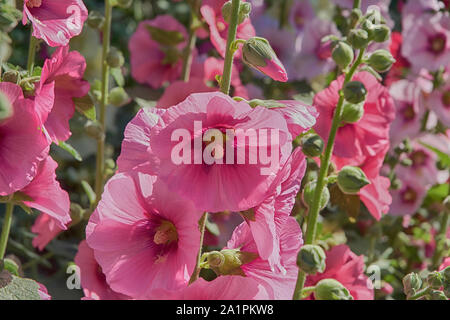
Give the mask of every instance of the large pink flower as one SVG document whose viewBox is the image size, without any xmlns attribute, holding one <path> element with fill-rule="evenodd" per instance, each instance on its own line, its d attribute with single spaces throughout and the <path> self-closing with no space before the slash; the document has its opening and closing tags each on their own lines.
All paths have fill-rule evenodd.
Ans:
<svg viewBox="0 0 450 320">
<path fill-rule="evenodd" d="M 69 46 L 57 48 L 51 58 L 46 60 L 42 71 L 40 87 L 45 87 L 49 84 L 54 83 L 54 100 L 49 111 L 47 103 L 44 108 L 38 103 L 36 103 L 36 110 L 40 117 L 51 139 L 55 142 L 67 140 L 71 134 L 69 125 L 69 121 L 72 117 L 75 111 L 75 105 L 72 99 L 83 97 L 89 92 L 90 86 L 87 81 L 82 80 L 86 67 L 86 62 L 83 56 L 76 51 L 69 52 Z M 40 98 L 36 96 L 35 101 L 39 101 Z"/>
<path fill-rule="evenodd" d="M 83 25 L 87 18 L 88 12 L 82 0 L 24 0 L 23 15 L 23 24 L 25 25 L 29 19 L 33 26 L 33 36 L 44 41 L 50 46 L 55 47 L 68 45 L 70 39 L 75 36 L 79 35 L 82 31 Z"/>
<path fill-rule="evenodd" d="M 112 290 L 137 299 L 150 298 L 154 289 L 177 290 L 186 286 L 194 267 L 199 245 L 200 234 L 198 224 L 201 214 L 189 201 L 178 198 L 167 190 L 164 184 L 154 176 L 137 173 L 115 175 L 107 184 L 101 200 L 95 212 L 91 217 L 86 230 L 87 243 L 94 251 L 95 257 L 101 267 Z"/>
<path fill-rule="evenodd" d="M 192 78 L 187 82 L 179 80 L 174 82 L 167 87 L 161 97 L 158 101 L 157 106 L 159 108 L 165 108 L 165 109 L 178 104 L 185 100 L 190 94 L 195 93 L 210 92 L 217 91 L 217 88 L 210 87 L 206 85 L 204 80 L 200 78 Z"/>
<path fill-rule="evenodd" d="M 185 27 L 170 15 L 160 15 L 152 20 L 147 20 L 140 23 L 136 31 L 131 37 L 129 43 L 129 49 L 131 56 L 131 70 L 133 78 L 140 83 L 145 83 L 154 88 L 159 88 L 166 82 L 172 82 L 179 79 L 182 69 L 182 60 L 179 54 L 186 45 L 187 41 L 187 33 Z M 184 39 L 174 47 L 165 46 L 152 39 L 150 31 L 148 29 L 149 26 L 170 31 L 175 31 L 180 32 Z"/>
<path fill-rule="evenodd" d="M 33 110 L 33 102 L 23 97 L 22 89 L 17 85 L 10 83 L 2 82 L 0 85 L 0 92 L 5 95 L 12 107 L 13 114 L 9 118 L 0 121 L 0 195 L 9 195 L 25 187 L 36 176 L 38 167 L 41 160 L 45 157 L 48 152 L 48 142 L 41 129 L 39 121 Z"/>
<path fill-rule="evenodd" d="M 364 260 L 363 256 L 358 256 L 350 250 L 349 246 L 343 245 L 339 245 L 334 247 L 326 253 L 326 268 L 324 272 L 313 275 L 308 275 L 305 286 L 312 286 L 318 283 L 320 280 L 330 278 L 335 279 L 347 288 L 355 300 L 373 300 L 374 298 L 373 286 L 368 278 L 364 273 Z M 314 298 L 311 295 L 310 298 Z"/>
<path fill-rule="evenodd" d="M 401 181 L 401 185 L 400 189 L 391 191 L 392 199 L 392 203 L 391 208 L 389 214 L 391 215 L 398 216 L 411 215 L 415 214 L 422 204 L 427 192 L 426 186 L 420 183 L 418 183 L 414 177 L 403 177 L 399 180 Z"/>
<path fill-rule="evenodd" d="M 362 82 L 365 86 L 368 92 L 364 106 L 364 115 L 358 122 L 346 124 L 338 129 L 333 153 L 339 157 L 352 158 L 362 160 L 368 156 L 374 156 L 389 145 L 389 128 L 390 124 L 394 118 L 394 104 L 386 88 L 381 85 L 374 76 L 367 72 L 360 72 L 354 76 L 353 80 Z M 314 99 L 313 105 L 318 109 L 319 115 L 315 129 L 320 136 L 327 142 L 330 130 L 333 116 L 339 99 L 339 92 L 342 88 L 344 77 L 342 76 L 337 80 L 332 82 L 330 87 L 317 94 Z"/>
<path fill-rule="evenodd" d="M 202 15 L 209 27 L 210 35 L 210 39 L 212 43 L 222 57 L 225 57 L 226 46 L 228 31 L 228 25 L 223 19 L 221 10 L 223 5 L 228 1 L 225 0 L 203 0 L 200 11 Z M 238 25 L 237 32 L 237 38 L 247 40 L 250 38 L 255 36 L 255 31 L 249 18 L 246 18 L 242 24 Z"/>
<path fill-rule="evenodd" d="M 226 210 L 237 211 L 246 210 L 259 204 L 265 199 L 267 190 L 278 171 L 287 159 L 292 149 L 291 139 L 285 119 L 276 112 L 261 107 L 251 108 L 246 102 L 238 102 L 221 93 L 201 93 L 190 95 L 185 101 L 166 110 L 157 125 L 152 128 L 150 139 L 152 149 L 157 161 L 158 176 L 168 184 L 169 189 L 192 200 L 201 211 L 218 212 Z M 221 146 L 219 140 L 213 145 L 222 148 L 222 152 L 211 149 L 205 139 L 211 133 L 224 135 Z M 271 155 L 271 160 L 265 161 L 261 155 L 266 151 Z"/>
<path fill-rule="evenodd" d="M 95 259 L 94 252 L 87 244 L 84 239 L 79 245 L 77 253 L 74 260 L 76 265 L 80 268 L 80 277 L 81 283 L 85 297 L 82 299 L 87 300 L 125 300 L 130 298 L 122 294 L 113 291 L 107 283 L 105 275 L 102 273 L 101 268 Z"/>
</svg>

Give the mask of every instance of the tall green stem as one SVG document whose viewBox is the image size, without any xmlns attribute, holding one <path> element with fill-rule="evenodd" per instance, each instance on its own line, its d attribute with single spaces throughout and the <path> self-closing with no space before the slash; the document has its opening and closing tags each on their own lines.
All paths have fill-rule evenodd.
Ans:
<svg viewBox="0 0 450 320">
<path fill-rule="evenodd" d="M 104 133 L 106 130 L 105 125 L 106 113 L 106 109 L 108 101 L 110 69 L 106 61 L 110 46 L 111 31 L 112 11 L 112 7 L 109 0 L 105 0 L 105 22 L 103 32 L 102 61 L 102 76 L 101 97 L 99 115 L 99 122 Z M 95 193 L 96 191 L 96 203 L 98 203 L 101 197 L 103 191 L 104 179 L 105 157 L 104 153 L 105 145 L 104 134 L 103 137 L 98 139 L 97 144 L 96 174 Z"/>
<path fill-rule="evenodd" d="M 446 209 L 442 217 L 439 233 L 436 236 L 436 246 L 432 259 L 432 263 L 433 269 L 435 269 L 439 267 L 445 246 L 445 244 L 446 236 L 449 225 L 450 214 L 450 210 Z"/>
<path fill-rule="evenodd" d="M 7 203 L 6 206 L 6 210 L 2 228 L 2 230 L 0 238 L 0 261 L 4 258 L 6 250 L 8 240 L 11 226 L 13 209 L 14 209 L 14 205 L 11 203 Z"/>
<path fill-rule="evenodd" d="M 232 0 L 232 5 L 231 14 L 228 32 L 228 36 L 227 40 L 225 57 L 224 68 L 220 84 L 220 91 L 226 94 L 229 94 L 230 89 L 232 69 L 235 50 L 234 45 L 236 38 L 238 23 L 239 16 L 240 0 Z"/>
<path fill-rule="evenodd" d="M 184 82 L 188 82 L 190 77 L 191 70 L 193 58 L 193 53 L 195 46 L 197 37 L 196 36 L 196 24 L 198 19 L 197 16 L 198 8 L 199 4 L 199 0 L 197 0 L 192 4 L 191 11 L 191 18 L 189 30 L 189 34 L 188 43 L 184 51 L 183 56 L 183 66 L 181 78 Z"/>
<path fill-rule="evenodd" d="M 354 0 L 353 4 L 353 8 L 360 8 L 361 6 L 361 0 Z"/>
<path fill-rule="evenodd" d="M 315 238 L 317 229 L 317 221 L 320 209 L 320 201 L 322 193 L 326 185 L 326 177 L 327 177 L 335 140 L 341 120 L 343 108 L 344 98 L 343 94 L 340 91 L 340 96 L 334 115 L 325 153 L 322 159 L 312 205 L 308 214 L 307 227 L 305 239 L 305 244 L 312 244 Z M 364 56 L 365 50 L 361 49 L 357 59 L 352 66 L 348 73 L 346 74 L 343 86 L 351 80 L 358 67 L 361 63 Z M 296 300 L 300 299 L 302 290 L 306 279 L 306 275 L 301 269 L 299 272 L 296 287 L 294 294 L 294 299 Z"/>
<path fill-rule="evenodd" d="M 31 74 L 32 74 L 34 67 L 35 61 L 36 49 L 38 42 L 38 40 L 32 35 L 33 33 L 33 31 L 32 27 L 30 31 L 29 48 L 28 52 L 27 69 L 30 75 Z"/>
<path fill-rule="evenodd" d="M 208 217 L 208 213 L 206 212 L 205 212 L 199 222 L 200 236 L 200 242 L 199 251 L 197 257 L 196 265 L 190 279 L 189 284 L 193 283 L 194 281 L 198 279 L 200 272 L 200 267 L 202 252 L 202 248 L 203 246 L 206 223 Z"/>
</svg>

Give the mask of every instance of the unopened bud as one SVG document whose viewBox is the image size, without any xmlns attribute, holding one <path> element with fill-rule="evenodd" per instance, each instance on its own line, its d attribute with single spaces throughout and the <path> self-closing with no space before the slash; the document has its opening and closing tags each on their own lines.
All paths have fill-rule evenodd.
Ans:
<svg viewBox="0 0 450 320">
<path fill-rule="evenodd" d="M 263 38 L 253 37 L 246 41 L 242 49 L 242 58 L 245 63 L 270 77 L 276 81 L 285 82 L 288 80 L 286 70 L 267 40 Z"/>
<path fill-rule="evenodd" d="M 88 16 L 87 23 L 91 28 L 100 30 L 101 28 L 102 30 L 105 20 L 104 16 L 99 12 L 94 10 L 92 11 L 90 11 Z"/>
<path fill-rule="evenodd" d="M 20 80 L 20 75 L 18 71 L 15 70 L 5 71 L 2 77 L 2 81 L 4 82 L 8 82 L 17 84 Z"/>
<path fill-rule="evenodd" d="M 447 300 L 447 298 L 445 294 L 441 291 L 437 290 L 432 290 L 429 294 L 430 299 L 433 300 Z"/>
<path fill-rule="evenodd" d="M 302 150 L 305 155 L 309 157 L 317 157 L 321 155 L 324 149 L 324 142 L 322 138 L 318 135 L 313 133 L 309 133 L 311 134 L 307 134 L 301 138 L 301 142 Z"/>
<path fill-rule="evenodd" d="M 133 1 L 134 0 L 116 0 L 118 6 L 122 8 L 129 8 L 131 5 Z"/>
<path fill-rule="evenodd" d="M 368 62 L 369 66 L 371 67 L 378 72 L 382 73 L 387 71 L 391 68 L 393 63 L 395 63 L 396 60 L 395 60 L 390 52 L 386 50 L 382 49 L 378 50 L 377 50 L 371 54 L 367 62 Z"/>
<path fill-rule="evenodd" d="M 95 121 L 89 121 L 91 120 L 87 121 L 84 127 L 86 132 L 88 136 L 97 140 L 103 140 L 105 135 L 103 131 L 102 127 L 100 123 Z"/>
<path fill-rule="evenodd" d="M 364 102 L 356 104 L 348 103 L 344 103 L 341 121 L 345 124 L 346 123 L 355 123 L 357 122 L 363 117 L 364 113 Z"/>
<path fill-rule="evenodd" d="M 351 25 L 352 27 L 356 26 L 362 17 L 362 12 L 359 8 L 355 8 L 353 9 L 352 10 L 350 16 Z"/>
<path fill-rule="evenodd" d="M 373 33 L 375 26 L 370 20 L 366 19 L 362 22 L 361 27 L 362 29 L 368 33 L 369 39 L 370 41 L 373 37 Z"/>
<path fill-rule="evenodd" d="M 426 280 L 428 285 L 433 289 L 439 290 L 438 289 L 442 286 L 443 286 L 444 281 L 444 277 L 443 276 L 440 272 L 435 271 L 430 273 L 429 273 Z"/>
<path fill-rule="evenodd" d="M 306 184 L 302 194 L 304 204 L 310 209 L 314 201 L 314 197 L 316 186 L 316 181 L 312 181 Z M 326 207 L 328 203 L 330 198 L 330 194 L 328 188 L 325 186 L 322 192 L 319 205 L 319 209 L 321 210 Z"/>
<path fill-rule="evenodd" d="M 113 105 L 113 106 L 120 107 L 129 103 L 131 99 L 125 90 L 121 87 L 116 87 L 111 90 L 109 94 L 109 103 Z"/>
<path fill-rule="evenodd" d="M 338 174 L 337 183 L 342 192 L 349 194 L 355 194 L 359 192 L 361 188 L 369 184 L 370 183 L 365 174 L 360 168 L 351 166 L 345 166 L 340 170 Z"/>
<path fill-rule="evenodd" d="M 75 203 L 71 203 L 70 206 L 70 215 L 72 220 L 71 222 L 71 226 L 73 226 L 79 223 L 83 218 L 85 211 L 80 205 Z"/>
<path fill-rule="evenodd" d="M 297 266 L 307 274 L 316 274 L 317 272 L 321 273 L 325 270 L 326 266 L 325 262 L 326 260 L 326 255 L 324 251 L 320 246 L 314 245 L 303 245 L 301 248 L 297 257 Z"/>
<path fill-rule="evenodd" d="M 346 84 L 343 89 L 345 100 L 353 104 L 357 104 L 363 102 L 365 99 L 367 94 L 367 90 L 362 82 L 358 81 L 351 81 Z"/>
<path fill-rule="evenodd" d="M 107 64 L 112 68 L 118 68 L 122 66 L 123 66 L 125 60 L 122 52 L 116 48 L 114 47 L 112 47 L 109 51 L 107 55 L 106 60 Z"/>
<path fill-rule="evenodd" d="M 367 31 L 360 29 L 352 29 L 350 31 L 347 39 L 351 46 L 355 49 L 359 49 L 366 48 L 369 43 L 370 40 Z"/>
<path fill-rule="evenodd" d="M 239 13 L 238 24 L 242 24 L 246 18 L 248 18 L 251 11 L 251 4 L 246 2 L 240 2 Z M 232 3 L 233 2 L 229 1 L 222 6 L 222 15 L 225 21 L 229 24 L 231 19 L 232 11 Z"/>
<path fill-rule="evenodd" d="M 223 266 L 225 262 L 225 257 L 221 252 L 217 251 L 213 251 L 213 252 L 208 253 L 207 257 L 207 261 L 210 267 L 214 267 L 219 268 Z"/>
<path fill-rule="evenodd" d="M 341 41 L 335 47 L 332 52 L 332 55 L 333 59 L 338 66 L 342 69 L 346 69 L 352 62 L 354 58 L 354 53 L 352 48 L 346 43 Z"/>
<path fill-rule="evenodd" d="M 343 286 L 340 282 L 334 279 L 323 279 L 317 283 L 315 288 L 314 295 L 317 300 L 354 300 L 348 289 Z"/>
<path fill-rule="evenodd" d="M 1 92 L 0 93 L 0 121 L 10 118 L 13 114 L 13 107 L 7 96 Z"/>
<path fill-rule="evenodd" d="M 419 275 L 418 274 L 413 272 L 408 274 L 403 278 L 402 283 L 403 281 L 404 292 L 407 296 L 412 295 L 416 293 L 416 291 L 420 290 L 422 286 L 422 281 Z"/>
<path fill-rule="evenodd" d="M 389 40 L 390 36 L 391 33 L 390 28 L 385 25 L 376 25 L 373 29 L 372 36 L 374 41 L 380 43 L 384 42 L 388 40 Z"/>
</svg>

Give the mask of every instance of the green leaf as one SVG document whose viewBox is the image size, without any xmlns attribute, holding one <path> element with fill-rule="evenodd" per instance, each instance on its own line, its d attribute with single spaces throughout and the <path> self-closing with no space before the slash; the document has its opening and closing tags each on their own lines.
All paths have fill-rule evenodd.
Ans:
<svg viewBox="0 0 450 320">
<path fill-rule="evenodd" d="M 88 182 L 84 180 L 82 180 L 81 183 L 83 189 L 88 197 L 90 204 L 93 205 L 96 201 L 96 195 L 94 191 Z"/>
<path fill-rule="evenodd" d="M 72 155 L 76 160 L 80 162 L 82 161 L 82 157 L 81 156 L 75 148 L 74 148 L 69 144 L 65 142 L 61 141 L 60 141 L 58 145 L 58 146 Z"/>
<path fill-rule="evenodd" d="M 12 275 L 19 276 L 19 271 L 20 267 L 14 260 L 7 258 L 6 257 L 3 261 L 4 265 L 4 270 L 6 270 L 12 274 Z"/>
<path fill-rule="evenodd" d="M 30 279 L 20 278 L 16 276 L 5 270 L 0 273 L 0 300 L 41 300 L 39 293 L 39 284 L 35 281 Z"/>
<path fill-rule="evenodd" d="M 96 111 L 94 103 L 92 99 L 88 93 L 86 96 L 79 98 L 74 98 L 72 99 L 75 104 L 75 107 L 78 112 L 82 114 L 89 119 L 93 121 L 97 120 L 96 119 Z"/>
<path fill-rule="evenodd" d="M 113 77 L 115 81 L 119 87 L 123 87 L 125 84 L 125 80 L 122 72 L 120 68 L 111 68 L 110 70 L 111 74 Z"/>
<path fill-rule="evenodd" d="M 183 42 L 185 39 L 182 33 L 178 31 L 168 30 L 166 30 L 152 26 L 148 25 L 146 27 L 148 30 L 152 39 L 162 45 L 169 46 L 175 46 Z"/>
<path fill-rule="evenodd" d="M 437 154 L 437 157 L 438 155 L 440 161 L 446 166 L 450 166 L 450 155 L 449 155 L 434 147 L 425 143 L 420 141 L 420 144 Z"/>
</svg>

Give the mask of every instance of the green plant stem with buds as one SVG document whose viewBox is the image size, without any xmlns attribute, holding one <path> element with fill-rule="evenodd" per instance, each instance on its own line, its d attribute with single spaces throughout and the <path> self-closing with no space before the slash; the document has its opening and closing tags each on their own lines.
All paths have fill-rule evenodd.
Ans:
<svg viewBox="0 0 450 320">
<path fill-rule="evenodd" d="M 112 6 L 109 0 L 105 0 L 105 21 L 103 29 L 102 61 L 101 98 L 99 110 L 99 122 L 104 134 L 105 130 L 106 109 L 108 101 L 110 68 L 106 60 L 110 47 L 111 28 L 112 16 Z M 104 181 L 105 155 L 105 138 L 100 138 L 97 142 L 96 176 L 95 186 L 96 200 L 96 205 L 100 201 L 101 195 L 103 191 Z"/>
<path fill-rule="evenodd" d="M 29 73 L 30 74 L 34 73 L 33 72 L 35 61 L 36 49 L 38 42 L 38 40 L 31 34 L 33 34 L 33 30 L 32 27 L 30 31 L 29 48 L 28 52 L 27 69 Z"/>
<path fill-rule="evenodd" d="M 423 297 L 430 293 L 431 289 L 432 288 L 428 287 L 424 289 L 409 297 L 407 297 L 407 300 L 418 300 L 418 299 Z"/>
<path fill-rule="evenodd" d="M 206 222 L 208 218 L 208 214 L 209 213 L 205 212 L 199 222 L 200 236 L 200 242 L 199 251 L 197 257 L 196 265 L 194 270 L 189 281 L 189 284 L 193 283 L 194 281 L 198 279 L 200 272 L 201 268 L 202 256 L 202 248 L 203 244 L 206 225 Z"/>
<path fill-rule="evenodd" d="M 240 0 L 232 0 L 231 18 L 230 19 L 226 49 L 224 68 L 222 76 L 220 83 L 220 91 L 228 95 L 230 90 L 231 78 L 232 69 L 233 65 L 234 54 L 236 50 L 235 43 L 236 36 L 237 32 L 238 22 L 239 16 Z"/>
<path fill-rule="evenodd" d="M 188 82 L 190 77 L 191 70 L 193 58 L 193 54 L 197 38 L 196 35 L 196 25 L 198 20 L 197 13 L 199 8 L 200 0 L 194 0 L 191 9 L 191 14 L 189 32 L 188 44 L 184 50 L 183 57 L 183 66 L 181 78 L 184 82 Z"/>
<path fill-rule="evenodd" d="M 318 179 L 315 190 L 313 202 L 308 214 L 307 227 L 305 239 L 305 244 L 313 244 L 316 235 L 317 225 L 317 221 L 320 209 L 320 202 L 322 193 L 325 187 L 332 154 L 335 140 L 340 123 L 343 109 L 344 97 L 341 91 L 340 96 L 333 119 L 327 145 L 321 163 Z M 365 51 L 363 48 L 359 53 L 358 57 L 348 72 L 345 76 L 345 80 L 343 86 L 352 80 L 352 78 L 357 69 L 362 62 Z M 294 294 L 294 300 L 300 300 L 306 277 L 306 273 L 299 269 L 298 277 Z"/>
<path fill-rule="evenodd" d="M 433 255 L 432 260 L 432 265 L 434 269 L 438 268 L 441 262 L 442 257 L 444 252 L 446 239 L 446 234 L 448 229 L 449 223 L 450 210 L 446 208 L 444 213 L 442 216 L 442 218 L 439 233 L 435 236 L 436 242 L 436 248 Z"/>
<path fill-rule="evenodd" d="M 6 250 L 8 240 L 11 226 L 13 210 L 14 210 L 14 204 L 10 203 L 6 203 L 6 210 L 3 222 L 2 230 L 0 238 L 0 261 L 4 258 Z"/>
</svg>

